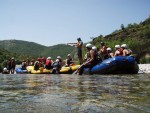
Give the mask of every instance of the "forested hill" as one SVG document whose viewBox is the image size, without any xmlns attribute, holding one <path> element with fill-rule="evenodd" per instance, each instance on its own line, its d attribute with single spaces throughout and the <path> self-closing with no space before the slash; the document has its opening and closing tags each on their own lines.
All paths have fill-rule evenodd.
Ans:
<svg viewBox="0 0 150 113">
<path fill-rule="evenodd" d="M 125 26 L 122 24 L 119 30 L 117 30 L 110 34 L 106 36 L 103 36 L 101 35 L 97 37 L 95 37 L 91 43 L 92 43 L 98 47 L 99 47 L 100 42 L 103 41 L 105 42 L 107 46 L 112 48 L 113 49 L 116 44 L 122 44 L 126 43 L 131 50 L 132 48 L 134 55 L 135 53 L 138 59 L 139 59 L 143 57 L 147 54 L 147 55 L 150 54 L 150 17 L 148 18 L 144 21 L 139 23 L 140 24 L 135 23 L 131 24 L 128 24 L 128 26 Z"/>
<path fill-rule="evenodd" d="M 4 41 L 0 41 L 0 46 L 1 48 L 14 53 L 20 54 L 27 55 L 31 57 L 38 57 L 42 56 L 46 57 L 51 56 L 54 60 L 58 55 L 61 56 L 62 58 L 66 58 L 66 57 L 68 53 L 72 53 L 75 50 L 74 47 L 68 45 L 62 44 L 60 44 L 52 46 L 49 47 L 45 46 L 32 42 L 25 41 L 19 40 L 2 40 Z"/>
</svg>

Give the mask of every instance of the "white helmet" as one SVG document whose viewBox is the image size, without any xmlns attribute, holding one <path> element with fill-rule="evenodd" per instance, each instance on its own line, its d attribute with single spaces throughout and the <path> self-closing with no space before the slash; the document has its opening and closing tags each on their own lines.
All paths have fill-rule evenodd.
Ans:
<svg viewBox="0 0 150 113">
<path fill-rule="evenodd" d="M 59 59 L 56 59 L 56 62 L 59 62 Z"/>
<path fill-rule="evenodd" d="M 68 55 L 68 57 L 72 55 L 68 54 L 67 57 Z"/>
<path fill-rule="evenodd" d="M 115 45 L 115 48 L 120 48 L 120 45 Z"/>
<path fill-rule="evenodd" d="M 7 68 L 6 67 L 2 70 L 5 72 L 7 72 Z"/>
<path fill-rule="evenodd" d="M 87 45 L 86 43 L 86 48 L 92 48 L 92 44 L 88 43 Z"/>
<path fill-rule="evenodd" d="M 107 51 L 111 51 L 113 50 L 109 47 L 108 46 Z"/>
<path fill-rule="evenodd" d="M 51 57 L 48 57 L 47 60 L 51 60 Z"/>
<path fill-rule="evenodd" d="M 61 59 L 61 57 L 59 56 L 57 56 L 57 59 Z"/>
<path fill-rule="evenodd" d="M 126 48 L 127 48 L 127 45 L 126 44 L 122 44 L 121 47 Z"/>
<path fill-rule="evenodd" d="M 97 50 L 97 47 L 95 46 L 92 47 L 93 50 Z"/>
</svg>

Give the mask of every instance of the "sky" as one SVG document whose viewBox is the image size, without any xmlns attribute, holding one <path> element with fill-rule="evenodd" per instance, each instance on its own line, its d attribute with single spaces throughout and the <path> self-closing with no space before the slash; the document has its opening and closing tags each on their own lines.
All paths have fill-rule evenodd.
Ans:
<svg viewBox="0 0 150 113">
<path fill-rule="evenodd" d="M 150 0 L 0 0 L 0 40 L 10 40 L 8 39 L 23 40 L 33 42 L 43 45 L 47 46 L 51 46 L 59 44 L 73 43 L 76 42 L 78 37 L 80 37 L 84 43 L 91 41 L 91 37 L 96 37 L 100 35 L 107 35 L 119 29 L 122 23 L 126 27 L 128 24 L 139 23 L 143 21 L 150 16 Z"/>
</svg>

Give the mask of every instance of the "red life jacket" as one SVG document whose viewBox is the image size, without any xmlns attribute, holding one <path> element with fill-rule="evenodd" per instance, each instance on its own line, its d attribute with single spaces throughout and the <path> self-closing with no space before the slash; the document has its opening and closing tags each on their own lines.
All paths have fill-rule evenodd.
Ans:
<svg viewBox="0 0 150 113">
<path fill-rule="evenodd" d="M 51 60 L 46 60 L 46 65 L 51 65 Z"/>
<path fill-rule="evenodd" d="M 101 50 L 101 54 L 107 54 L 107 47 L 106 46 L 102 46 Z"/>
</svg>

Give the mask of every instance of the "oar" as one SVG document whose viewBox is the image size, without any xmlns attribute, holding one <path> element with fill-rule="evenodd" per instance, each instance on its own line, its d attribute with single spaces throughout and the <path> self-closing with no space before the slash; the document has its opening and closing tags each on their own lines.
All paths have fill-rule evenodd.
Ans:
<svg viewBox="0 0 150 113">
<path fill-rule="evenodd" d="M 84 64 L 84 63 L 78 67 L 77 70 L 72 73 L 72 75 L 76 74 L 79 70 Z"/>
<path fill-rule="evenodd" d="M 79 70 L 85 63 L 84 63 L 78 67 L 76 71 L 74 71 L 72 75 L 76 74 Z M 86 61 L 86 62 L 90 60 L 90 58 Z"/>
</svg>

